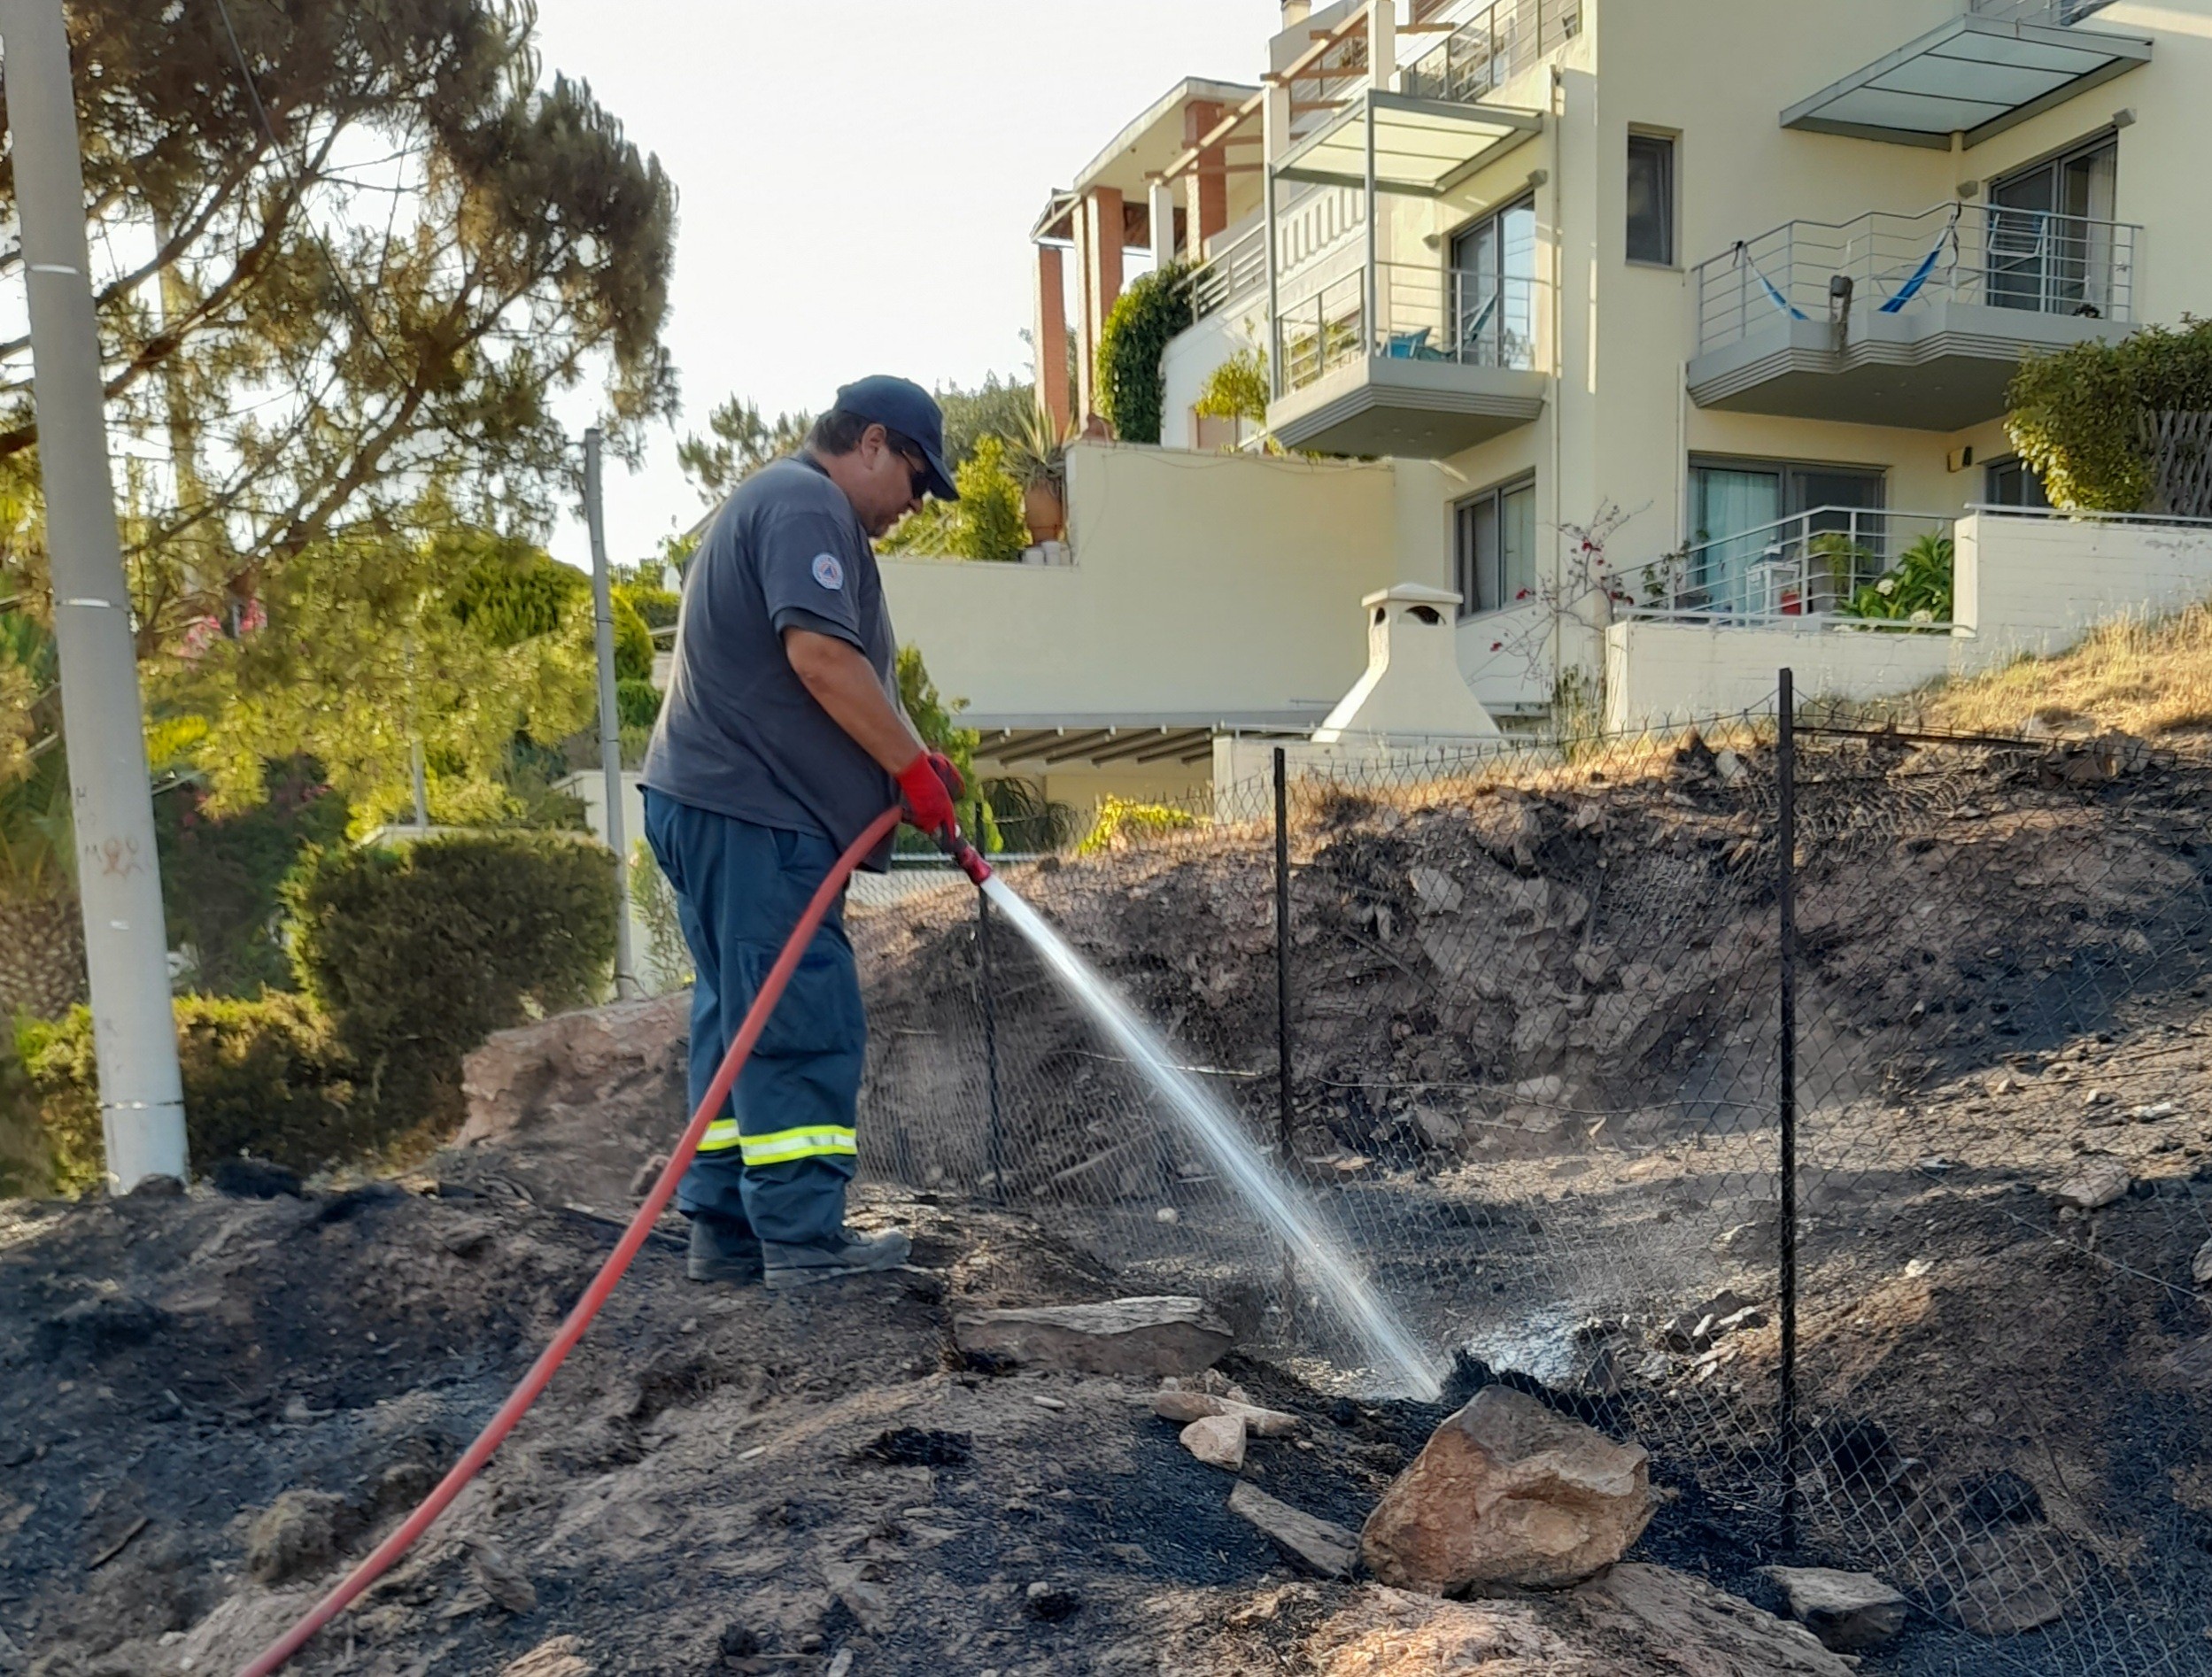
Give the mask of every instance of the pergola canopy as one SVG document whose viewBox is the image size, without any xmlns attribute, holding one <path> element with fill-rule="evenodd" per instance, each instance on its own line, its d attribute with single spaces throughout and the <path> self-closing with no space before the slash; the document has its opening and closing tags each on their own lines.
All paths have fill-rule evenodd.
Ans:
<svg viewBox="0 0 2212 1677">
<path fill-rule="evenodd" d="M 1782 112 L 1783 128 L 1931 147 L 1947 147 L 1954 132 L 1970 147 L 2048 107 L 2150 60 L 2153 43 L 2148 39 L 2048 23 L 2012 22 L 1966 14 L 1949 21 Z"/>
<path fill-rule="evenodd" d="M 1330 121 L 1288 152 L 1274 170 L 1280 179 L 1363 187 L 1366 181 L 1366 126 L 1371 110 L 1374 128 L 1375 184 L 1378 190 L 1425 197 L 1440 196 L 1502 154 L 1542 131 L 1542 113 L 1505 107 L 1434 100 L 1370 89 L 1349 100 Z"/>
</svg>

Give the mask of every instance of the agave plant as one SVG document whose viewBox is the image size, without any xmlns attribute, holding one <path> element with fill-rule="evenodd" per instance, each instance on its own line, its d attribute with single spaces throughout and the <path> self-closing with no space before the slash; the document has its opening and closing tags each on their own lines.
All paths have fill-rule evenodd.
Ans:
<svg viewBox="0 0 2212 1677">
<path fill-rule="evenodd" d="M 1034 484 L 1044 484 L 1064 501 L 1067 448 L 1079 434 L 1073 427 L 1058 424 L 1040 399 L 1024 411 L 1015 434 L 1008 439 L 1003 459 L 1007 468 L 1025 491 Z"/>
</svg>

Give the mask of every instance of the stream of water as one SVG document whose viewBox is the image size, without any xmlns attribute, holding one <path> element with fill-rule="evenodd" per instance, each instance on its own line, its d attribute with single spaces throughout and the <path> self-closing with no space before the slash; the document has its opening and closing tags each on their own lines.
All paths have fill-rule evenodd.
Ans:
<svg viewBox="0 0 2212 1677">
<path fill-rule="evenodd" d="M 1158 1036 L 1138 1017 L 1113 987 L 1002 879 L 994 875 L 982 885 L 992 901 L 1033 946 L 1063 985 L 1125 1052 L 1165 1101 L 1177 1119 L 1246 1203 L 1282 1239 L 1362 1344 L 1376 1370 L 1392 1379 L 1404 1394 L 1433 1403 L 1442 1395 L 1434 1361 L 1417 1346 L 1401 1320 L 1295 1186 L 1250 1144 L 1223 1105 L 1177 1064 Z"/>
</svg>

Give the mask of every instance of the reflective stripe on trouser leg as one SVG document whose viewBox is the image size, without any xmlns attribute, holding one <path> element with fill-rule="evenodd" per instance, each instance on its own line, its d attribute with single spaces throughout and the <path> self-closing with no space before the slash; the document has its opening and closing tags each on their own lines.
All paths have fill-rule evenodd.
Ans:
<svg viewBox="0 0 2212 1677">
<path fill-rule="evenodd" d="M 731 1117 L 710 1123 L 697 1149 L 700 1153 L 720 1152 L 740 1146 L 741 1139 L 737 1121 Z"/>
<path fill-rule="evenodd" d="M 745 1164 L 751 1166 L 785 1163 L 802 1159 L 856 1154 L 855 1135 L 851 1128 L 833 1125 L 804 1127 L 761 1135 L 737 1136 Z"/>
</svg>

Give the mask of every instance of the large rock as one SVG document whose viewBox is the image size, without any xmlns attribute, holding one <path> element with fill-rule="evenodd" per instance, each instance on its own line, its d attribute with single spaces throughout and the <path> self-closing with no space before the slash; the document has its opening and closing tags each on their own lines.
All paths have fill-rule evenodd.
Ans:
<svg viewBox="0 0 2212 1677">
<path fill-rule="evenodd" d="M 1616 1442 L 1509 1387 L 1491 1385 L 1437 1428 L 1418 1457 L 1388 1488 L 1362 1529 L 1362 1549 L 1370 1570 L 1385 1583 L 1437 1594 L 1478 1582 L 1558 1588 L 1579 1582 L 1619 1559 L 1642 1532 L 1652 1511 L 1646 1454 L 1640 1446 Z"/>
<path fill-rule="evenodd" d="M 1481 1673 L 1481 1677 L 1615 1677 L 1646 1673 L 1683 1677 L 1851 1677 L 1852 1662 L 1822 1647 L 1808 1632 L 1691 1577 L 1652 1565 L 1628 1563 L 1570 1592 L 1458 1602 L 1381 1587 L 1350 1593 L 1343 1609 L 1325 1624 L 1306 1646 L 1320 1677 L 1408 1677 L 1412 1673 Z"/>
<path fill-rule="evenodd" d="M 671 1117 L 680 1130 L 684 1111 L 691 996 L 688 989 L 650 999 L 565 1013 L 494 1034 L 464 1059 L 462 1085 L 468 1115 L 457 1141 L 465 1146 L 493 1142 L 573 1115 L 589 1114 L 608 1127 L 625 1127 L 643 1117 L 667 1140 Z"/>
<path fill-rule="evenodd" d="M 1323 1577 L 1349 1578 L 1358 1557 L 1358 1539 L 1352 1532 L 1309 1514 L 1257 1489 L 1249 1481 L 1240 1480 L 1229 1495 L 1227 1509 L 1257 1527 L 1288 1556 Z"/>
<path fill-rule="evenodd" d="M 1125 1379 L 1149 1380 L 1196 1373 L 1210 1366 L 1231 1349 L 1234 1336 L 1199 1298 L 1148 1295 L 1085 1304 L 1010 1308 L 964 1313 L 955 1318 L 955 1336 L 963 1353 Z"/>
<path fill-rule="evenodd" d="M 1848 1652 L 1877 1646 L 1892 1639 L 1903 1627 L 1909 1605 L 1903 1595 L 1874 1575 L 1830 1569 L 1770 1566 L 1761 1570 L 1782 1588 L 1791 1616 L 1805 1626 L 1829 1649 Z"/>
<path fill-rule="evenodd" d="M 2081 1168 L 2051 1192 L 2054 1203 L 2063 1209 L 2094 1210 L 2116 1202 L 2127 1194 L 2132 1179 L 2128 1166 L 2117 1158 L 2100 1157 L 2085 1160 Z"/>
</svg>

